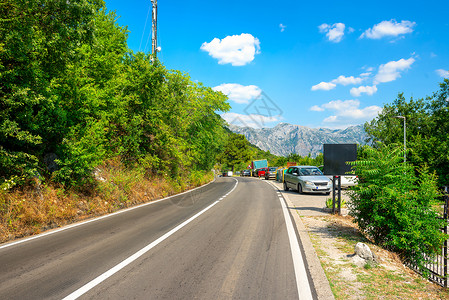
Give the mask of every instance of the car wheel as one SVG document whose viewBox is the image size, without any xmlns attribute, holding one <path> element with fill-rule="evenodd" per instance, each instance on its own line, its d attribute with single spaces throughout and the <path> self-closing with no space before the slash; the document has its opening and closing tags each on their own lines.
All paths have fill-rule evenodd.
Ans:
<svg viewBox="0 0 449 300">
<path fill-rule="evenodd" d="M 298 193 L 301 194 L 303 193 L 302 187 L 300 183 L 298 183 Z"/>
<path fill-rule="evenodd" d="M 284 191 L 288 191 L 289 189 L 285 181 L 284 182 L 283 186 L 284 184 Z"/>
<path fill-rule="evenodd" d="M 330 192 L 326 192 L 325 195 L 330 195 Z"/>
</svg>

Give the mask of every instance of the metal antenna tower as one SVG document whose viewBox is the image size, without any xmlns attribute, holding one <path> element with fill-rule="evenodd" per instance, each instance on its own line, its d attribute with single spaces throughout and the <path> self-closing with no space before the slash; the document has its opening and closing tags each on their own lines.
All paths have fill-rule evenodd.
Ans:
<svg viewBox="0 0 449 300">
<path fill-rule="evenodd" d="M 156 58 L 158 50 L 159 50 L 157 46 L 157 0 L 151 0 L 152 6 L 152 53 L 154 58 Z"/>
</svg>

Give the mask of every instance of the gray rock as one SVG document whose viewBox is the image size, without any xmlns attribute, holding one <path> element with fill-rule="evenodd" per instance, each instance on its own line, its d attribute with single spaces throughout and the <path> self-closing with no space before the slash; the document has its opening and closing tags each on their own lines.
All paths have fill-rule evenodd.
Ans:
<svg viewBox="0 0 449 300">
<path fill-rule="evenodd" d="M 336 130 L 324 128 L 309 128 L 304 126 L 281 123 L 272 128 L 261 128 L 241 127 L 233 125 L 229 125 L 229 129 L 234 132 L 245 136 L 249 142 L 255 145 L 265 151 L 269 151 L 274 154 L 284 156 L 294 153 L 304 156 L 310 155 L 315 158 L 318 154 L 323 152 L 323 144 L 328 143 L 350 143 L 365 144 L 366 134 L 362 125 L 352 126 L 342 130 Z"/>
<path fill-rule="evenodd" d="M 364 266 L 367 262 L 366 260 L 357 255 L 353 255 L 352 258 L 352 262 L 359 267 L 364 267 Z"/>
<path fill-rule="evenodd" d="M 374 262 L 376 261 L 376 257 L 375 256 L 371 250 L 366 244 L 360 242 L 356 244 L 355 249 L 355 254 L 360 257 L 367 261 L 371 261 Z"/>
<path fill-rule="evenodd" d="M 93 174 L 96 180 L 104 182 L 107 180 L 102 176 L 102 173 L 100 169 L 99 168 L 95 168 L 93 171 Z"/>
</svg>

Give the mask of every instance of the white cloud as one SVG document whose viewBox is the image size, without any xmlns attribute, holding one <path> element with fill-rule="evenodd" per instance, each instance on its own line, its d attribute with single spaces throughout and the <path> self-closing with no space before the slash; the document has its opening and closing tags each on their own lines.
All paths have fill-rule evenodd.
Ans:
<svg viewBox="0 0 449 300">
<path fill-rule="evenodd" d="M 247 64 L 254 60 L 256 54 L 260 54 L 260 43 L 258 39 L 250 34 L 243 33 L 239 35 L 228 36 L 222 39 L 215 38 L 209 43 L 205 42 L 202 44 L 200 49 L 208 52 L 211 57 L 218 59 L 218 64 L 227 64 L 229 63 L 234 66 L 242 66 Z"/>
<path fill-rule="evenodd" d="M 436 69 L 436 73 L 441 77 L 445 78 L 449 78 L 449 71 L 447 70 L 442 69 L 438 69 L 437 71 Z"/>
<path fill-rule="evenodd" d="M 318 111 L 316 112 L 324 111 L 325 109 L 317 105 L 315 105 L 311 107 L 310 110 L 313 111 Z"/>
<path fill-rule="evenodd" d="M 281 23 L 280 25 L 279 23 L 279 27 L 282 33 L 283 32 L 284 32 L 286 27 L 288 26 L 286 26 Z"/>
<path fill-rule="evenodd" d="M 344 85 L 345 86 L 351 84 L 359 84 L 364 80 L 361 78 L 352 76 L 346 77 L 342 75 L 338 77 L 338 78 L 331 81 L 332 83 Z"/>
<path fill-rule="evenodd" d="M 325 123 L 334 123 L 338 121 L 338 120 L 337 116 L 330 116 L 326 118 L 322 121 Z"/>
<path fill-rule="evenodd" d="M 340 23 L 336 23 L 332 25 L 326 24 L 325 23 L 319 26 L 318 25 L 319 30 L 321 33 L 325 33 L 329 40 L 330 41 L 337 43 L 341 41 L 344 35 L 345 25 L 346 24 Z"/>
<path fill-rule="evenodd" d="M 335 88 L 338 84 L 346 86 L 346 85 L 353 84 L 359 84 L 364 80 L 363 78 L 351 76 L 347 77 L 346 77 L 342 75 L 337 78 L 329 82 L 320 82 L 319 84 L 312 86 L 311 90 L 313 91 L 320 90 L 325 90 L 327 91 Z"/>
<path fill-rule="evenodd" d="M 403 71 L 410 68 L 413 63 L 415 62 L 415 58 L 410 58 L 406 60 L 405 59 L 401 59 L 397 61 L 391 61 L 385 64 L 380 65 L 379 68 L 378 72 L 375 77 L 374 80 L 374 84 L 393 81 L 400 77 L 400 71 Z"/>
<path fill-rule="evenodd" d="M 376 85 L 372 85 L 374 86 L 362 86 L 355 88 L 355 87 L 350 90 L 350 94 L 355 97 L 359 97 L 362 93 L 365 93 L 370 96 L 377 92 L 377 88 Z"/>
<path fill-rule="evenodd" d="M 333 112 L 333 115 L 325 118 L 322 122 L 335 128 L 345 128 L 349 126 L 359 124 L 368 121 L 372 119 L 378 115 L 382 108 L 378 106 L 369 106 L 364 108 L 360 108 L 360 104 L 359 100 L 334 100 L 336 101 L 331 101 L 320 106 L 312 106 L 311 111 L 313 107 L 315 111 L 322 111 L 327 110 Z"/>
<path fill-rule="evenodd" d="M 357 100 L 344 100 L 346 101 L 338 100 L 334 100 L 336 101 L 331 101 L 322 105 L 323 108 L 326 109 L 337 111 L 342 111 L 351 110 L 355 107 L 358 107 L 360 104 L 361 103 Z"/>
<path fill-rule="evenodd" d="M 230 124 L 240 126 L 256 128 L 260 128 L 262 123 L 264 125 L 268 123 L 280 122 L 282 118 L 279 116 L 274 116 L 270 117 L 256 114 L 251 114 L 249 115 L 230 112 L 231 113 L 224 113 L 220 115 L 224 120 Z"/>
<path fill-rule="evenodd" d="M 413 27 L 417 24 L 414 22 L 406 21 L 402 21 L 398 24 L 394 19 L 389 21 L 383 21 L 366 30 L 359 38 L 379 39 L 388 36 L 395 37 L 399 35 L 413 32 Z"/>
<path fill-rule="evenodd" d="M 258 86 L 252 85 L 244 86 L 239 84 L 233 83 L 225 83 L 220 85 L 213 88 L 213 90 L 222 92 L 223 94 L 227 95 L 229 99 L 235 102 L 240 104 L 244 104 L 248 103 L 253 99 L 257 98 L 261 94 L 261 90 Z"/>
<path fill-rule="evenodd" d="M 336 84 L 328 82 L 322 82 L 316 85 L 312 86 L 311 90 L 313 91 L 320 90 L 325 90 L 327 91 L 335 88 L 336 86 Z"/>
</svg>

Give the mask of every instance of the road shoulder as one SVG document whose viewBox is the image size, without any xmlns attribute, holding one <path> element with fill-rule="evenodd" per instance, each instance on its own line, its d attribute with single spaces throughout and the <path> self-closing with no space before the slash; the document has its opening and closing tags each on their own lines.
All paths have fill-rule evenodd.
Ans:
<svg viewBox="0 0 449 300">
<path fill-rule="evenodd" d="M 311 278 L 316 290 L 317 296 L 319 300 L 335 299 L 333 294 L 328 280 L 326 276 L 310 239 L 309 234 L 306 228 L 303 223 L 299 214 L 291 200 L 289 199 L 288 194 L 283 191 L 281 183 L 270 181 L 270 183 L 276 186 L 283 196 L 287 203 L 287 207 L 295 222 L 296 229 L 299 235 L 303 248 L 305 257 L 308 265 Z"/>
</svg>

